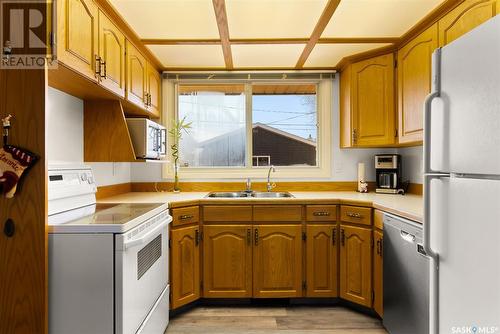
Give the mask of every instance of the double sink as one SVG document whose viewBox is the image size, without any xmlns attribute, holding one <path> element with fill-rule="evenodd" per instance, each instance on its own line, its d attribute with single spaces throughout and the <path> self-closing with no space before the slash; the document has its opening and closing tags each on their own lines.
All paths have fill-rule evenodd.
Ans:
<svg viewBox="0 0 500 334">
<path fill-rule="evenodd" d="M 295 197 L 289 192 L 253 192 L 240 191 L 236 192 L 211 192 L 205 197 L 210 198 L 291 198 Z"/>
</svg>

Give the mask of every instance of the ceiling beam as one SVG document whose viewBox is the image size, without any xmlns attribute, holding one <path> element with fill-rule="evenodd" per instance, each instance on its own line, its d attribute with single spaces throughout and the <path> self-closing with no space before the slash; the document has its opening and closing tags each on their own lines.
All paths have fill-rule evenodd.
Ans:
<svg viewBox="0 0 500 334">
<path fill-rule="evenodd" d="M 330 20 L 338 6 L 341 0 L 329 0 L 318 21 L 311 35 L 309 40 L 304 49 L 295 67 L 298 69 L 302 68 L 313 49 L 316 44 L 320 38 L 323 32 Z"/>
<path fill-rule="evenodd" d="M 320 38 L 316 44 L 358 44 L 381 43 L 391 43 L 391 44 L 399 42 L 400 38 L 398 37 L 345 37 L 341 38 Z M 142 39 L 141 42 L 146 45 L 221 45 L 221 39 Z M 307 44 L 310 40 L 307 38 L 253 38 L 249 39 L 229 39 L 230 44 L 238 44 L 242 45 L 257 44 Z"/>
<path fill-rule="evenodd" d="M 226 8 L 225 4 L 225 0 L 212 0 L 214 8 L 217 23 L 220 37 L 220 41 L 222 46 L 225 64 L 227 69 L 233 69 L 233 63 L 229 33 L 228 22 Z"/>
</svg>

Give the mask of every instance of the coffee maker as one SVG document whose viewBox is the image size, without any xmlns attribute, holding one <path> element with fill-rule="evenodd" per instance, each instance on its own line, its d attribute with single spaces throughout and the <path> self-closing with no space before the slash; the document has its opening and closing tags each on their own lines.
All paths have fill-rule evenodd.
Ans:
<svg viewBox="0 0 500 334">
<path fill-rule="evenodd" d="M 402 165 L 401 156 L 396 154 L 383 154 L 381 155 L 376 155 L 375 158 L 376 180 L 376 192 L 379 193 L 395 194 L 399 193 L 404 192 L 402 188 Z"/>
</svg>

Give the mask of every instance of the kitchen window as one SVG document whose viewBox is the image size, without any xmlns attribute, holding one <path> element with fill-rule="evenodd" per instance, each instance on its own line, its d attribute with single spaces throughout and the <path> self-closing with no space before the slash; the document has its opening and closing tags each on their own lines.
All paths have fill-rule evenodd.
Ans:
<svg viewBox="0 0 500 334">
<path fill-rule="evenodd" d="M 332 79 L 305 82 L 301 81 L 297 82 L 241 82 L 175 82 L 169 81 L 170 87 L 165 87 L 176 97 L 170 113 L 167 109 L 167 119 L 173 117 L 191 122 L 191 128 L 188 133 L 184 133 L 180 144 L 180 176 L 186 178 L 235 178 L 260 176 L 262 170 L 271 165 L 278 167 L 277 177 L 326 177 L 330 176 L 331 117 Z M 171 175 L 171 168 L 167 167 L 167 177 Z"/>
</svg>

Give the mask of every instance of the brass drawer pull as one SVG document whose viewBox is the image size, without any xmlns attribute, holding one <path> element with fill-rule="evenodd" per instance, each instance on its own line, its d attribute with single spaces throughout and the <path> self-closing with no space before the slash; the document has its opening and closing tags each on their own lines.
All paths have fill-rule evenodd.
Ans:
<svg viewBox="0 0 500 334">
<path fill-rule="evenodd" d="M 349 212 L 348 211 L 347 216 L 353 218 L 362 219 L 363 217 L 362 215 L 358 213 L 353 213 Z"/>
<path fill-rule="evenodd" d="M 326 216 L 330 216 L 330 212 L 326 211 L 316 211 L 318 212 L 313 212 L 313 216 L 322 217 Z"/>
<path fill-rule="evenodd" d="M 195 217 L 192 215 L 182 215 L 178 217 L 180 218 L 178 219 L 184 220 L 191 219 Z"/>
</svg>

